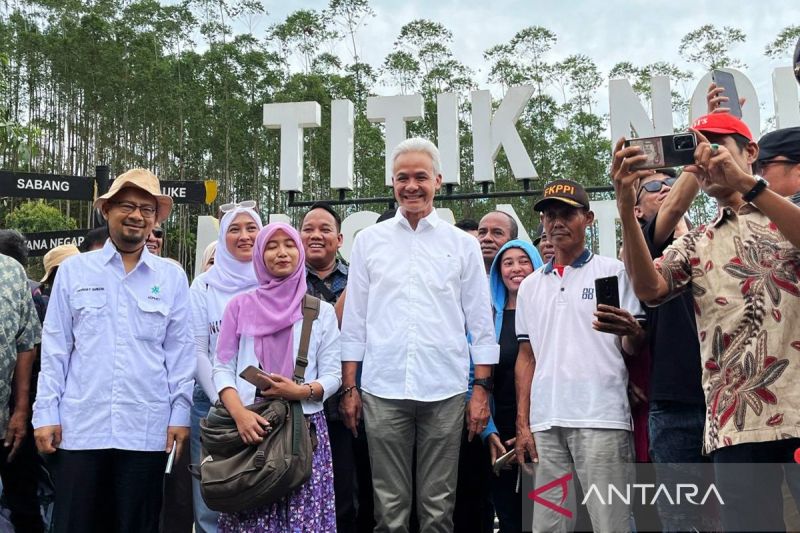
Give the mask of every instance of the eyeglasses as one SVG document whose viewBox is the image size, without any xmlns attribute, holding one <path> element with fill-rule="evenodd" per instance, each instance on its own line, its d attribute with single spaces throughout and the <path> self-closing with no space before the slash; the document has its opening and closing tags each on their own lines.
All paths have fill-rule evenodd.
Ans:
<svg viewBox="0 0 800 533">
<path fill-rule="evenodd" d="M 663 180 L 656 180 L 650 181 L 641 186 L 637 194 L 636 200 L 638 201 L 641 195 L 642 191 L 646 191 L 650 193 L 656 193 L 661 191 L 664 186 L 672 187 L 676 183 L 677 179 L 676 177 L 669 177 Z"/>
<path fill-rule="evenodd" d="M 151 232 L 154 238 L 159 239 L 163 238 L 164 234 L 164 232 L 163 228 L 153 228 Z"/>
<path fill-rule="evenodd" d="M 800 161 L 793 160 L 789 159 L 780 160 L 776 160 L 772 160 L 760 161 L 756 161 L 754 165 L 754 170 L 756 174 L 762 174 L 766 167 L 770 165 L 782 164 L 783 165 L 795 165 L 800 164 Z"/>
<path fill-rule="evenodd" d="M 253 209 L 257 206 L 257 202 L 253 200 L 246 200 L 238 203 L 234 202 L 230 203 L 222 204 L 219 208 L 222 213 L 227 213 L 232 211 L 238 208 Z"/>
<path fill-rule="evenodd" d="M 108 203 L 117 206 L 122 213 L 127 215 L 139 210 L 143 218 L 151 219 L 157 214 L 157 208 L 151 205 L 145 204 L 136 204 L 132 202 L 125 202 L 109 201 Z"/>
</svg>

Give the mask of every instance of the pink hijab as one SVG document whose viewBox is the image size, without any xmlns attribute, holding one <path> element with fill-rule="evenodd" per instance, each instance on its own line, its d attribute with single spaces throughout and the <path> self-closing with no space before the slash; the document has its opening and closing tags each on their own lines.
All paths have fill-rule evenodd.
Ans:
<svg viewBox="0 0 800 533">
<path fill-rule="evenodd" d="M 238 353 L 239 338 L 243 335 L 255 338 L 255 354 L 263 370 L 292 378 L 294 370 L 293 324 L 302 318 L 302 302 L 307 289 L 304 251 L 300 237 L 296 230 L 288 224 L 277 222 L 266 225 L 257 236 L 253 254 L 253 264 L 258 284 L 256 289 L 235 297 L 226 308 L 219 337 L 217 357 L 224 363 Z M 295 271 L 286 277 L 276 277 L 269 272 L 264 262 L 263 257 L 268 241 L 279 230 L 284 231 L 294 242 L 298 250 L 298 259 Z"/>
</svg>

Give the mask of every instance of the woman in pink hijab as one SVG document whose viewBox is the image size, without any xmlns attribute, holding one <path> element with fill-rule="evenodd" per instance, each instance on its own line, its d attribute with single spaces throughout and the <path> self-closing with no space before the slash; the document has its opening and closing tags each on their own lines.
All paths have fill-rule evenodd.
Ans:
<svg viewBox="0 0 800 533">
<path fill-rule="evenodd" d="M 338 326 L 333 306 L 321 301 L 320 313 L 312 326 L 304 384 L 296 384 L 292 379 L 301 335 L 303 298 L 306 290 L 304 250 L 298 233 L 289 224 L 273 223 L 263 228 L 258 234 L 253 255 L 253 264 L 258 284 L 256 289 L 233 298 L 224 310 L 212 376 L 220 398 L 236 422 L 241 437 L 247 444 L 256 444 L 263 439 L 268 421 L 243 407 L 264 398 L 278 397 L 301 401 L 306 418 L 315 426 L 318 442 L 312 461 L 312 476 L 305 484 L 280 501 L 262 508 L 236 513 L 219 515 L 219 532 L 335 531 L 336 523 L 330 443 L 323 410 L 323 401 L 335 393 L 341 384 L 341 370 Z M 262 391 L 239 377 L 240 372 L 251 365 L 258 367 L 269 375 Z"/>
</svg>

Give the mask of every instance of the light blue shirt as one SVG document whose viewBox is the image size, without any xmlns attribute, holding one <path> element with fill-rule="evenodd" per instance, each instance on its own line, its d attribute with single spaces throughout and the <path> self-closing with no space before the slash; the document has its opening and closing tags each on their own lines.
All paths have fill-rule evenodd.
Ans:
<svg viewBox="0 0 800 533">
<path fill-rule="evenodd" d="M 74 450 L 115 448 L 142 451 L 165 450 L 168 426 L 189 426 L 193 378 L 196 362 L 190 330 L 189 290 L 186 275 L 177 264 L 149 253 L 145 247 L 136 267 L 126 274 L 120 255 L 109 239 L 102 249 L 71 257 L 59 267 L 44 323 L 41 369 L 33 415 L 33 426 L 62 425 L 61 449 Z"/>
</svg>

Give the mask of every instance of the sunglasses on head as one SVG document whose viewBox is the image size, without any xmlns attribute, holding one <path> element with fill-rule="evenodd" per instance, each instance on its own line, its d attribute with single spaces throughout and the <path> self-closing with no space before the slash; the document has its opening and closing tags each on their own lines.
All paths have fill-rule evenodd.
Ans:
<svg viewBox="0 0 800 533">
<path fill-rule="evenodd" d="M 222 213 L 227 213 L 236 209 L 237 208 L 253 209 L 257 206 L 257 202 L 253 200 L 247 200 L 240 202 L 235 202 L 223 204 L 219 208 Z"/>
<path fill-rule="evenodd" d="M 160 239 L 164 237 L 164 232 L 163 228 L 153 228 L 151 233 L 156 239 Z"/>
<path fill-rule="evenodd" d="M 654 194 L 655 193 L 660 192 L 665 185 L 671 187 L 672 187 L 678 179 L 675 177 L 669 177 L 663 180 L 656 180 L 650 181 L 641 186 L 637 195 L 637 201 L 643 190 Z"/>
</svg>

